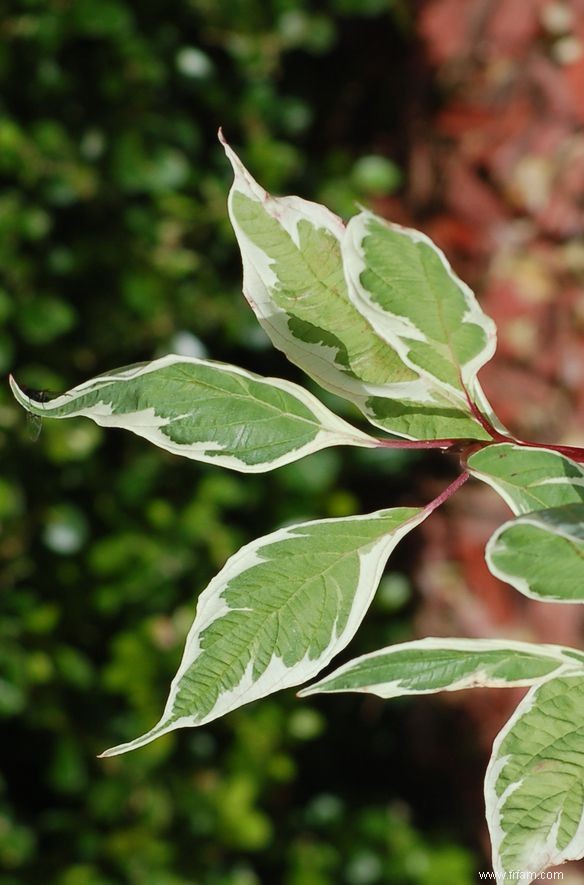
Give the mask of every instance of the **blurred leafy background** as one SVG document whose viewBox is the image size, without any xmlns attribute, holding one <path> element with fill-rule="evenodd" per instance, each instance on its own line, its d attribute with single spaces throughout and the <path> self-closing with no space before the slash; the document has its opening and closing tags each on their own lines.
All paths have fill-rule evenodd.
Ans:
<svg viewBox="0 0 584 885">
<path fill-rule="evenodd" d="M 471 884 L 486 862 L 480 788 L 487 747 L 481 737 L 486 709 L 425 699 L 424 704 L 344 697 L 299 703 L 291 692 L 250 706 L 199 730 L 176 732 L 129 756 L 97 761 L 99 751 L 149 729 L 161 711 L 201 589 L 239 545 L 292 519 L 333 516 L 426 499 L 451 476 L 455 466 L 437 457 L 328 450 L 264 477 L 245 477 L 168 456 L 138 440 L 80 420 L 45 424 L 37 441 L 3 385 L 0 391 L 0 443 L 4 467 L 0 481 L 0 708 L 3 764 L 0 779 L 0 882 L 70 885 L 257 885 Z M 274 191 L 300 193 L 349 216 L 358 201 L 427 228 L 479 282 L 487 279 L 492 234 L 524 213 L 523 243 L 529 218 L 506 185 L 481 164 L 477 181 L 492 197 L 469 202 L 482 208 L 483 228 L 451 200 L 443 150 L 472 167 L 465 138 L 476 123 L 447 113 L 460 83 L 480 106 L 485 64 L 504 58 L 508 41 L 491 37 L 492 55 L 475 57 L 476 33 L 460 35 L 462 10 L 450 0 L 415 3 L 397 0 L 168 0 L 164 5 L 148 0 L 8 0 L 0 19 L 0 371 L 35 389 L 61 391 L 101 371 L 170 352 L 223 359 L 259 372 L 304 380 L 272 349 L 241 298 L 239 259 L 225 209 L 230 175 L 215 136 L 219 124 L 261 182 Z M 404 543 L 350 655 L 431 631 L 479 633 L 526 617 L 496 586 L 497 610 L 470 603 L 468 564 L 481 559 L 476 533 L 460 550 L 447 547 L 448 524 L 436 521 L 427 560 L 420 562 L 418 537 Z M 538 20 L 525 45 L 543 58 L 551 52 L 539 9 L 525 1 Z M 561 272 L 581 273 L 580 230 L 567 230 L 572 264 Z M 478 510 L 470 498 L 457 527 Z M 506 375 L 493 395 L 505 406 Z M 346 405 L 335 403 L 349 419 L 360 420 Z M 533 351 L 522 349 L 526 372 Z"/>
</svg>

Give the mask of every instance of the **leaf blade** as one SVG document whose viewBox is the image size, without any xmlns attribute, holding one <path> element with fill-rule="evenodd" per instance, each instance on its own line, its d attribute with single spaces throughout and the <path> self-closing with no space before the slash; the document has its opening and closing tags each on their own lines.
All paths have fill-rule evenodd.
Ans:
<svg viewBox="0 0 584 885">
<path fill-rule="evenodd" d="M 490 570 L 496 577 L 509 583 L 525 596 L 542 601 L 566 603 L 584 603 L 584 504 L 579 503 L 541 510 L 520 516 L 503 524 L 491 537 L 486 547 L 486 559 Z"/>
<path fill-rule="evenodd" d="M 508 640 L 475 639 L 425 638 L 395 645 L 364 655 L 345 664 L 337 670 L 300 692 L 300 697 L 318 693 L 333 693 L 347 691 L 370 693 L 386 699 L 402 696 L 459 690 L 474 687 L 505 687 L 530 685 L 557 670 L 573 666 L 584 667 L 584 655 L 579 663 L 571 654 L 571 650 L 549 645 L 539 645 Z"/>
<path fill-rule="evenodd" d="M 428 511 L 411 508 L 396 508 L 362 516 L 302 523 L 282 529 L 248 544 L 233 556 L 201 595 L 180 666 L 171 687 L 169 698 L 160 722 L 151 731 L 136 740 L 108 750 L 104 755 L 116 755 L 143 745 L 159 735 L 181 727 L 202 724 L 280 688 L 296 685 L 313 677 L 350 641 L 369 607 L 389 555 L 400 539 L 426 517 Z"/>
<path fill-rule="evenodd" d="M 584 850 L 584 734 L 582 726 L 582 710 L 584 706 L 584 674 L 574 673 L 551 678 L 532 688 L 495 740 L 485 780 L 485 796 L 487 816 L 493 851 L 493 866 L 496 873 L 513 869 L 538 874 L 550 866 L 582 857 Z"/>
<path fill-rule="evenodd" d="M 375 446 L 376 441 L 340 419 L 300 386 L 281 379 L 266 378 L 227 364 L 188 357 L 170 355 L 149 363 L 122 368 L 87 381 L 68 392 L 47 402 L 36 402 L 11 379 L 12 388 L 17 401 L 31 413 L 44 417 L 66 418 L 80 415 L 90 418 L 102 426 L 113 426 L 129 430 L 173 454 L 246 472 L 264 472 L 331 445 Z"/>
<path fill-rule="evenodd" d="M 466 393 L 473 391 L 478 370 L 493 357 L 496 347 L 496 328 L 492 320 L 483 313 L 469 287 L 457 277 L 444 255 L 429 238 L 420 232 L 383 220 L 369 211 L 363 211 L 349 221 L 343 245 L 343 254 L 347 276 L 350 282 L 350 294 L 358 308 L 396 350 L 407 365 L 424 376 L 432 387 L 438 387 L 463 408 L 467 405 Z"/>
<path fill-rule="evenodd" d="M 537 510 L 584 502 L 584 470 L 582 466 L 556 451 L 516 445 L 511 443 L 502 443 L 488 446 L 468 457 L 467 467 L 471 475 L 487 483 L 498 492 L 515 514 L 524 514 Z"/>
</svg>

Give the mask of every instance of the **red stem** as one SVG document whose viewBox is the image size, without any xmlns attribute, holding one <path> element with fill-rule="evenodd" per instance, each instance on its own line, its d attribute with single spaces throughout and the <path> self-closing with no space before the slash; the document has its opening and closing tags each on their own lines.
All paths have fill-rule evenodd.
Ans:
<svg viewBox="0 0 584 885">
<path fill-rule="evenodd" d="M 383 447 L 401 449 L 447 449 L 454 445 L 460 443 L 460 440 L 450 439 L 414 440 L 404 440 L 376 439 L 378 447 Z"/>
<path fill-rule="evenodd" d="M 505 441 L 512 442 L 520 446 L 528 448 L 535 448 L 546 449 L 554 451 L 564 455 L 574 461 L 580 463 L 584 462 L 584 448 L 558 444 L 539 443 L 521 440 L 512 438 Z"/>
<path fill-rule="evenodd" d="M 512 443 L 521 447 L 530 448 L 548 449 L 559 453 L 578 463 L 584 463 L 584 448 L 550 443 L 540 443 L 521 440 L 512 436 L 505 436 L 497 431 L 484 419 L 482 424 L 492 437 L 492 442 L 477 440 L 447 439 L 423 440 L 402 440 L 376 439 L 377 447 L 412 450 L 428 450 L 437 449 L 458 451 L 460 447 L 474 443 L 479 449 L 498 442 Z"/>
<path fill-rule="evenodd" d="M 507 442 L 512 441 L 509 437 L 497 431 L 482 413 L 472 399 L 464 386 L 463 386 L 467 401 L 472 414 L 490 436 L 495 440 L 499 442 Z"/>
<path fill-rule="evenodd" d="M 575 461 L 580 462 L 584 462 L 584 448 L 552 444 L 538 443 L 521 440 L 513 436 L 502 434 L 494 428 L 481 412 L 471 398 L 465 387 L 464 389 L 468 404 L 473 415 L 481 425 L 491 436 L 496 442 L 510 442 L 524 447 L 549 449 L 565 455 Z"/>
<path fill-rule="evenodd" d="M 578 463 L 584 463 L 584 447 L 576 447 L 558 444 L 533 442 L 521 440 L 511 435 L 504 434 L 497 430 L 483 414 L 470 396 L 461 379 L 461 383 L 472 415 L 489 435 L 493 442 L 511 443 L 528 448 L 536 448 L 552 450 L 569 458 Z M 417 440 L 390 440 L 378 439 L 376 444 L 380 447 L 420 450 L 427 449 L 442 449 L 446 450 L 452 448 L 455 452 L 462 444 L 474 442 L 469 440 L 451 439 Z M 493 444 L 487 441 L 475 440 L 477 447 L 483 447 Z M 460 485 L 464 482 L 466 478 L 461 480 Z"/>
<path fill-rule="evenodd" d="M 440 506 L 458 490 L 469 478 L 469 472 L 464 471 L 441 493 L 426 506 L 424 510 L 428 515 Z"/>
<path fill-rule="evenodd" d="M 521 440 L 513 436 L 509 436 L 502 434 L 494 428 L 481 412 L 465 390 L 470 409 L 473 415 L 496 442 L 508 442 L 529 448 L 539 448 L 552 450 L 564 455 L 579 463 L 584 462 L 584 448 L 555 444 L 539 443 Z"/>
</svg>

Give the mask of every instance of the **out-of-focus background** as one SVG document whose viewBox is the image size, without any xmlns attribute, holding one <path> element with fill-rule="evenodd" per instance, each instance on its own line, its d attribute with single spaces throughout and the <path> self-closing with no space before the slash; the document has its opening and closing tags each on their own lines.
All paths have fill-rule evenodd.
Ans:
<svg viewBox="0 0 584 885">
<path fill-rule="evenodd" d="M 261 183 L 278 193 L 299 193 L 349 217 L 358 202 L 429 233 L 444 248 L 501 328 L 498 357 L 481 377 L 502 419 L 524 438 L 584 442 L 584 0 L 223 0 L 99 0 L 8 0 L 0 21 L 0 371 L 35 389 L 62 391 L 101 371 L 173 351 L 227 360 L 259 372 L 304 380 L 267 342 L 240 295 L 240 262 L 224 205 L 231 175 L 215 137 L 219 124 Z M 46 422 L 37 441 L 3 383 L 0 392 L 0 443 L 4 468 L 0 481 L 0 706 L 3 773 L 0 780 L 0 883 L 74 885 L 377 885 L 470 885 L 488 864 L 481 789 L 491 739 L 518 700 L 518 693 L 477 692 L 390 702 L 350 695 L 299 702 L 291 691 L 246 707 L 204 728 L 174 733 L 131 755 L 97 761 L 97 752 L 149 729 L 161 712 L 200 590 L 239 545 L 291 519 L 345 515 L 389 505 L 426 502 L 455 475 L 456 464 L 444 456 L 328 450 L 266 476 L 243 476 L 168 456 L 129 434 L 102 431 L 88 421 Z M 488 489 L 471 484 L 401 546 L 348 657 L 418 635 L 504 636 L 581 644 L 583 623 L 572 607 L 530 603 L 489 576 L 481 559 L 484 542 L 508 511 Z"/>
</svg>

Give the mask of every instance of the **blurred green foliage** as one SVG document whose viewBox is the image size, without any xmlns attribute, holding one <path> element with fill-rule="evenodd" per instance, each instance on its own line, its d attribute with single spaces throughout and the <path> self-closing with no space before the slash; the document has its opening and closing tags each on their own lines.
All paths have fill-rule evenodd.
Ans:
<svg viewBox="0 0 584 885">
<path fill-rule="evenodd" d="M 0 442 L 5 466 L 0 482 L 0 687 L 4 772 L 0 779 L 0 884 L 52 882 L 61 885 L 230 885 L 400 882 L 415 885 L 472 882 L 473 859 L 437 821 L 425 835 L 416 829 L 388 771 L 366 771 L 358 783 L 343 777 L 351 749 L 342 750 L 343 730 L 326 726 L 325 705 L 298 703 L 290 694 L 253 705 L 198 731 L 175 733 L 128 757 L 97 761 L 98 751 L 147 730 L 159 716 L 194 610 L 196 595 L 239 545 L 291 519 L 346 514 L 388 503 L 401 489 L 401 472 L 412 460 L 402 453 L 372 462 L 372 453 L 326 451 L 265 477 L 242 477 L 163 455 L 136 438 L 102 430 L 84 420 L 47 423 L 36 443 L 3 384 L 0 394 Z M 240 296 L 240 268 L 225 206 L 230 174 L 214 136 L 220 123 L 265 185 L 325 199 L 338 211 L 351 213 L 355 201 L 388 194 L 401 183 L 396 159 L 376 153 L 370 129 L 385 119 L 392 87 L 371 96 L 361 39 L 376 34 L 379 71 L 387 45 L 407 50 L 408 6 L 383 0 L 237 0 L 101 1 L 17 0 L 3 13 L 0 46 L 0 367 L 34 389 L 63 390 L 100 371 L 173 351 L 228 360 L 261 372 L 298 377 L 268 345 Z M 408 637 L 408 577 L 394 574 L 383 583 L 362 649 Z M 364 727 L 360 752 L 367 754 L 368 726 L 383 743 L 394 720 L 376 710 L 373 725 L 352 700 L 340 706 L 344 729 Z M 340 762 L 321 778 L 323 752 L 330 760 L 338 751 Z"/>
</svg>

